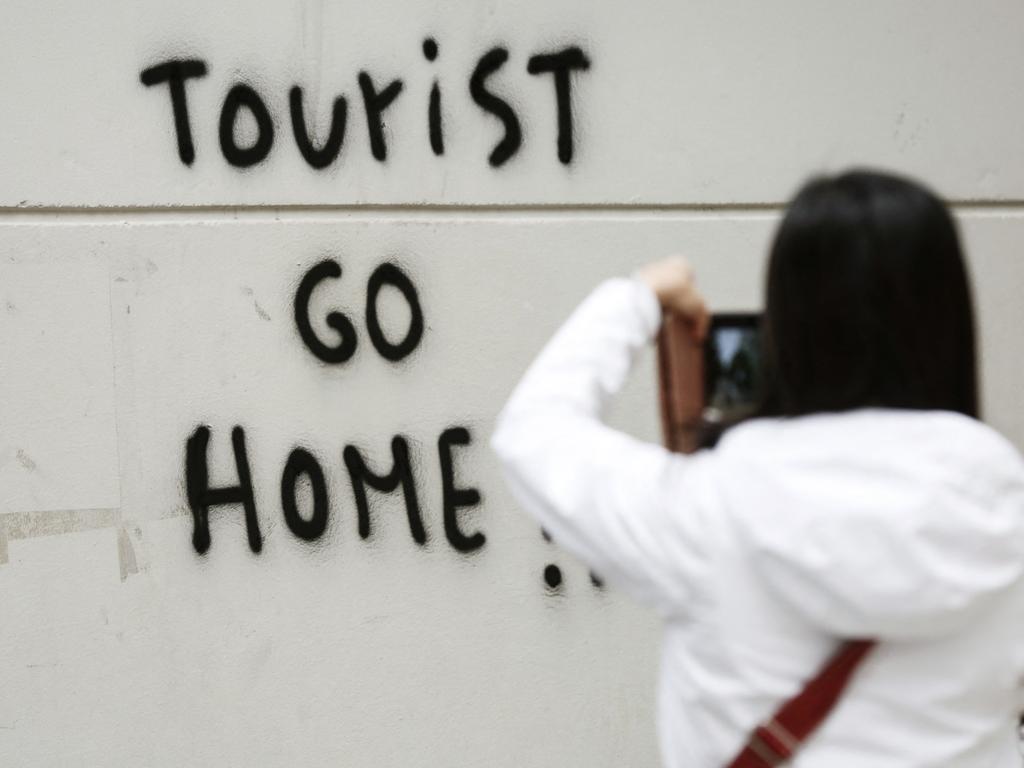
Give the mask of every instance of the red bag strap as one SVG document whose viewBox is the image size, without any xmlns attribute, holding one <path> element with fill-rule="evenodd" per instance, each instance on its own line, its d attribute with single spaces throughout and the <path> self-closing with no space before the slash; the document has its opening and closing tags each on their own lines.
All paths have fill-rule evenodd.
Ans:
<svg viewBox="0 0 1024 768">
<path fill-rule="evenodd" d="M 876 643 L 870 640 L 847 641 L 817 674 L 798 694 L 783 704 L 770 719 L 755 728 L 739 755 L 729 764 L 727 768 L 770 768 L 781 765 L 793 756 L 829 713 L 847 686 L 852 675 Z"/>
</svg>

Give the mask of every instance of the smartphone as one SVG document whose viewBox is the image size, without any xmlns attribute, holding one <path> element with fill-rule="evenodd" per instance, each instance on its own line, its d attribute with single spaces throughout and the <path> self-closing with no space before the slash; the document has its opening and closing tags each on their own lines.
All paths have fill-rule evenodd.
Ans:
<svg viewBox="0 0 1024 768">
<path fill-rule="evenodd" d="M 702 418 L 709 423 L 727 423 L 751 415 L 759 401 L 761 381 L 760 315 L 753 313 L 728 313 L 712 315 L 710 330 L 704 345 L 704 390 Z"/>
<path fill-rule="evenodd" d="M 665 445 L 673 450 L 686 453 L 713 446 L 729 424 L 752 413 L 759 401 L 761 382 L 760 314 L 755 313 L 721 313 L 712 315 L 709 332 L 703 344 L 696 342 L 687 321 L 675 315 L 666 315 L 658 339 L 658 365 L 662 427 Z"/>
</svg>

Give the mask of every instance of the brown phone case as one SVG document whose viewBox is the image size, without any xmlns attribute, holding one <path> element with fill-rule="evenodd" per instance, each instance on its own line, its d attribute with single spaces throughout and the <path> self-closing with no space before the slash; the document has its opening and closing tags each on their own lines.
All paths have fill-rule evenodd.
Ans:
<svg viewBox="0 0 1024 768">
<path fill-rule="evenodd" d="M 683 453 L 692 453 L 698 449 L 700 421 L 704 404 L 704 356 L 703 345 L 694 338 L 688 320 L 676 314 L 666 313 L 657 338 L 659 393 L 663 437 L 665 445 L 671 450 Z"/>
</svg>

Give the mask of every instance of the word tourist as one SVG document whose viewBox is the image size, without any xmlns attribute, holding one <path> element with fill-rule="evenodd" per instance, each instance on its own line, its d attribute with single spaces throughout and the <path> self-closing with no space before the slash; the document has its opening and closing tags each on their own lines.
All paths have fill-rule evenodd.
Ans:
<svg viewBox="0 0 1024 768">
<path fill-rule="evenodd" d="M 239 81 L 226 92 L 219 115 L 219 144 L 224 159 L 233 166 L 243 169 L 264 162 L 275 145 L 275 122 L 272 111 L 273 102 L 250 85 Z M 502 135 L 487 157 L 491 166 L 499 168 L 515 156 L 524 141 L 519 117 L 511 104 L 489 80 L 506 65 L 510 52 L 501 46 L 491 48 L 480 56 L 468 77 L 468 93 L 482 112 L 498 122 Z M 557 117 L 556 136 L 557 157 L 562 164 L 571 164 L 574 155 L 571 87 L 573 74 L 589 70 L 590 60 L 580 47 L 571 46 L 558 50 L 538 53 L 530 57 L 525 71 L 531 76 L 550 76 L 556 100 Z M 190 167 L 197 156 L 191 127 L 188 95 L 190 82 L 205 77 L 210 69 L 203 59 L 168 59 L 140 72 L 141 83 L 148 87 L 166 85 L 170 96 L 179 159 Z M 310 135 L 302 85 L 294 84 L 287 96 L 293 138 L 305 161 L 314 169 L 326 169 L 336 161 L 345 141 L 349 98 L 339 94 L 334 101 L 327 136 L 317 140 Z M 404 83 L 399 77 L 386 82 L 365 70 L 358 73 L 356 80 L 365 116 L 371 153 L 376 160 L 384 163 L 389 155 L 385 124 L 391 132 L 403 129 L 386 122 L 386 112 L 403 93 Z M 435 77 L 429 96 L 426 117 L 431 152 L 439 156 L 445 153 L 444 114 L 441 83 Z M 236 134 L 236 123 L 245 111 L 255 124 L 255 139 L 241 144 Z M 422 44 L 423 56 L 432 63 L 439 56 L 439 45 L 430 37 Z"/>
</svg>

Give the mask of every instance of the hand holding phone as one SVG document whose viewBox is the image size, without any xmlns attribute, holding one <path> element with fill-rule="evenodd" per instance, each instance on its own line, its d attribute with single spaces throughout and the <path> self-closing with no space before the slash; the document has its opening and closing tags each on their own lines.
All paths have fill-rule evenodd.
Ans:
<svg viewBox="0 0 1024 768">
<path fill-rule="evenodd" d="M 659 385 L 663 434 L 666 446 L 673 450 L 688 453 L 713 445 L 726 426 L 753 413 L 758 403 L 761 383 L 760 336 L 760 315 L 752 313 L 724 313 L 710 316 L 708 331 L 703 341 L 697 341 L 687 318 L 666 312 L 658 340 Z"/>
<path fill-rule="evenodd" d="M 710 316 L 704 299 L 697 289 L 695 273 L 692 267 L 684 257 L 675 255 L 648 264 L 636 271 L 636 277 L 648 285 L 656 296 L 666 316 L 675 318 L 675 330 L 689 332 L 699 341 L 706 337 Z"/>
</svg>

